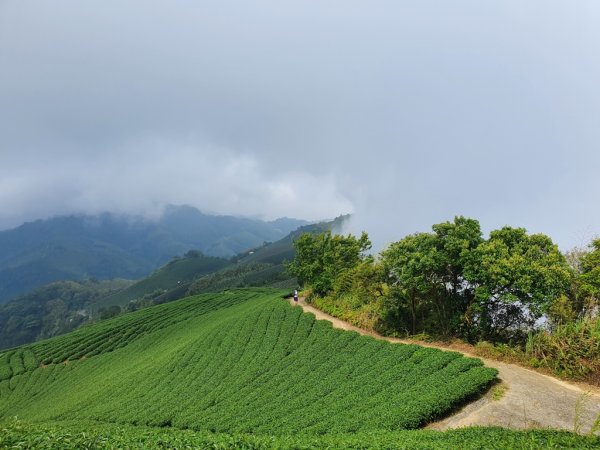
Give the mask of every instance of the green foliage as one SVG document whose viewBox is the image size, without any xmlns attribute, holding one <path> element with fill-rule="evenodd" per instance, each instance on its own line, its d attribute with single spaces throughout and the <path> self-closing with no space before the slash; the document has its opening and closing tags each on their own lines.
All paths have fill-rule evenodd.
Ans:
<svg viewBox="0 0 600 450">
<path fill-rule="evenodd" d="M 360 328 L 368 330 L 373 330 L 382 333 L 389 331 L 386 327 L 386 323 L 382 318 L 386 315 L 385 297 L 376 297 L 365 302 L 362 296 L 349 293 L 339 297 L 327 296 L 322 297 L 313 296 L 310 303 L 320 310 Z"/>
<path fill-rule="evenodd" d="M 532 330 L 537 319 L 548 312 L 553 302 L 568 291 L 572 273 L 564 257 L 549 237 L 541 234 L 527 235 L 526 229 L 505 227 L 490 233 L 489 239 L 478 246 L 470 263 L 465 267 L 465 278 L 475 286 L 475 301 L 467 311 L 471 324 L 471 328 L 479 338 L 498 340 L 522 339 L 526 332 Z"/>
<path fill-rule="evenodd" d="M 250 287 L 271 286 L 278 283 L 290 280 L 291 276 L 287 273 L 282 264 L 274 265 L 266 263 L 239 263 L 216 272 L 199 278 L 190 285 L 187 291 L 187 295 L 197 295 L 203 293 L 220 291 L 226 289 L 246 287 Z M 296 284 L 293 278 L 290 282 L 290 288 Z"/>
<path fill-rule="evenodd" d="M 120 306 L 116 305 L 112 305 L 106 308 L 100 308 L 99 313 L 100 318 L 101 320 L 105 320 L 116 316 L 121 313 L 121 309 Z"/>
<path fill-rule="evenodd" d="M 583 318 L 576 321 L 555 326 L 550 330 L 542 330 L 530 334 L 524 347 L 483 341 L 476 344 L 474 349 L 477 356 L 527 365 L 537 368 L 546 368 L 552 370 L 557 376 L 584 381 L 596 385 L 600 385 L 600 319 Z"/>
<path fill-rule="evenodd" d="M 465 282 L 464 275 L 465 267 L 473 262 L 473 252 L 483 241 L 479 224 L 476 220 L 456 216 L 453 222 L 445 222 L 432 226 L 433 233 L 420 233 L 408 236 L 392 244 L 381 253 L 381 259 L 393 288 L 391 306 L 396 328 L 402 330 L 408 334 L 415 334 L 422 331 L 438 334 L 448 335 L 457 332 L 461 322 L 461 317 L 473 296 L 472 288 Z"/>
<path fill-rule="evenodd" d="M 359 239 L 351 235 L 345 236 L 334 234 L 330 231 L 317 234 L 305 233 L 294 242 L 296 257 L 287 267 L 290 273 L 296 275 L 301 283 L 307 283 L 317 295 L 324 295 L 332 291 L 337 278 L 346 271 L 358 266 L 366 257 L 364 253 L 372 247 L 367 234 L 363 232 Z"/>
<path fill-rule="evenodd" d="M 90 307 L 95 301 L 130 285 L 129 281 L 121 280 L 105 281 L 101 282 L 89 280 L 84 282 L 74 282 L 68 281 L 52 283 L 6 304 L 0 306 L 0 348 L 8 348 L 65 333 L 74 329 L 90 319 Z"/>
<path fill-rule="evenodd" d="M 9 380 L 12 376 L 12 369 L 10 364 L 10 360 L 13 353 L 12 351 L 0 354 L 0 380 Z"/>
<path fill-rule="evenodd" d="M 591 250 L 581 257 L 580 266 L 581 270 L 579 292 L 580 296 L 583 297 L 583 313 L 590 313 L 596 310 L 600 304 L 600 239 L 595 239 L 590 246 Z"/>
<path fill-rule="evenodd" d="M 432 226 L 433 233 L 417 233 L 390 245 L 380 256 L 392 285 L 392 292 L 389 317 L 395 328 L 408 334 L 423 332 L 438 335 L 463 337 L 473 341 L 483 339 L 506 342 L 513 341 L 523 342 L 528 332 L 534 330 L 536 321 L 543 315 L 553 311 L 557 314 L 566 314 L 559 300 L 568 293 L 574 275 L 566 260 L 549 237 L 540 234 L 528 235 L 524 229 L 507 227 L 491 232 L 488 240 L 482 239 L 479 222 L 458 216 L 453 223 L 447 222 Z"/>
<path fill-rule="evenodd" d="M 222 269 L 230 265 L 229 261 L 222 258 L 212 257 L 203 255 L 201 252 L 191 250 L 187 252 L 185 257 L 174 258 L 168 263 L 154 272 L 149 276 L 139 281 L 127 288 L 110 296 L 100 299 L 97 307 L 105 307 L 113 305 L 125 306 L 131 301 L 141 299 L 158 291 L 162 294 L 178 288 L 183 285 L 186 288 L 182 289 L 184 295 L 192 281 L 202 276 Z"/>
<path fill-rule="evenodd" d="M 160 219 L 150 221 L 119 217 L 108 214 L 83 217 L 60 217 L 28 223 L 12 230 L 0 231 L 0 304 L 53 281 L 64 280 L 80 280 L 91 277 L 103 280 L 116 278 L 139 279 L 145 277 L 153 270 L 168 262 L 175 255 L 180 255 L 192 248 L 198 249 L 208 255 L 228 258 L 249 248 L 255 247 L 266 241 L 277 241 L 307 222 L 293 219 L 281 219 L 271 222 L 228 216 L 209 216 L 189 206 L 169 206 Z"/>
<path fill-rule="evenodd" d="M 361 263 L 341 273 L 337 278 L 334 283 L 332 294 L 335 297 L 340 298 L 345 295 L 354 295 L 358 300 L 359 305 L 387 296 L 389 292 L 389 288 L 385 281 L 385 273 L 384 268 L 381 264 L 375 263 L 371 260 L 361 262 Z"/>
<path fill-rule="evenodd" d="M 275 449 L 362 449 L 445 450 L 516 449 L 543 450 L 553 448 L 583 450 L 597 448 L 600 444 L 600 438 L 579 436 L 572 433 L 547 430 L 514 431 L 498 428 L 469 428 L 442 432 L 426 430 L 399 431 L 383 433 L 363 433 L 316 436 L 309 435 L 281 436 L 210 433 L 168 428 L 152 428 L 140 426 L 88 423 L 31 424 L 13 420 L 0 425 L 0 448 L 54 450 L 106 448 L 156 449 L 173 448 L 270 450 Z"/>
<path fill-rule="evenodd" d="M 583 312 L 582 310 L 574 299 L 565 294 L 562 294 L 554 299 L 549 306 L 547 315 L 551 326 L 562 325 L 574 322 L 581 316 Z"/>
<path fill-rule="evenodd" d="M 305 434 L 310 435 L 385 431 L 418 427 L 445 414 L 488 386 L 496 376 L 496 370 L 483 367 L 480 360 L 463 357 L 459 354 L 411 345 L 392 344 L 332 328 L 330 323 L 316 320 L 281 299 L 282 290 L 246 289 L 193 297 L 122 315 L 28 347 L 43 365 L 0 382 L 0 419 L 15 416 L 37 422 L 52 420 L 97 420 L 110 423 L 162 426 L 228 433 L 257 433 L 277 435 Z"/>
<path fill-rule="evenodd" d="M 28 371 L 34 370 L 40 365 L 34 353 L 29 349 L 16 349 L 0 354 L 0 380 L 8 380 L 13 377 L 24 373 Z"/>
<path fill-rule="evenodd" d="M 552 332 L 544 331 L 531 335 L 528 340 L 525 353 L 538 365 L 552 369 L 556 374 L 581 379 L 585 379 L 594 384 L 600 385 L 600 319 L 582 319 L 575 322 L 557 326 Z"/>
</svg>

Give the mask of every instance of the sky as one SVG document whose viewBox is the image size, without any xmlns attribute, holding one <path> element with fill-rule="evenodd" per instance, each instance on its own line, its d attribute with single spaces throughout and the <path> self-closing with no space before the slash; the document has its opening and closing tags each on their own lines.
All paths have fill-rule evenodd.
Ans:
<svg viewBox="0 0 600 450">
<path fill-rule="evenodd" d="M 284 216 L 315 220 L 353 213 L 350 231 L 368 230 L 377 248 L 460 214 L 477 218 L 486 232 L 507 224 L 550 235 L 563 249 L 584 245 L 600 231 L 600 5 L 597 0 L 554 1 L 550 0 L 288 1 L 154 1 L 104 0 L 100 2 L 0 0 L 0 230 L 52 215 L 109 212 L 158 217 L 166 204 L 190 204 L 208 213 L 231 214 L 269 219 Z"/>
</svg>

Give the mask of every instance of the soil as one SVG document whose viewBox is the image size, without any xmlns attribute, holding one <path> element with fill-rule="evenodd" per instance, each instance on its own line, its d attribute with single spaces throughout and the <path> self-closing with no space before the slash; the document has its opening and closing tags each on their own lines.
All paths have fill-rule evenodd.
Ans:
<svg viewBox="0 0 600 450">
<path fill-rule="evenodd" d="M 580 433 L 589 433 L 596 421 L 600 419 L 600 392 L 597 388 L 580 383 L 571 383 L 513 364 L 482 358 L 470 353 L 463 348 L 385 337 L 374 332 L 361 329 L 325 313 L 306 303 L 304 298 L 300 298 L 296 306 L 302 307 L 304 311 L 315 315 L 317 320 L 329 320 L 335 328 L 354 331 L 364 335 L 368 335 L 394 343 L 414 343 L 443 350 L 458 351 L 466 356 L 480 358 L 486 366 L 496 368 L 499 372 L 499 383 L 478 399 L 460 409 L 442 420 L 429 424 L 427 428 L 441 430 L 471 426 L 498 426 L 515 429 L 547 428 L 574 431 Z M 291 305 L 296 303 L 291 299 Z"/>
</svg>

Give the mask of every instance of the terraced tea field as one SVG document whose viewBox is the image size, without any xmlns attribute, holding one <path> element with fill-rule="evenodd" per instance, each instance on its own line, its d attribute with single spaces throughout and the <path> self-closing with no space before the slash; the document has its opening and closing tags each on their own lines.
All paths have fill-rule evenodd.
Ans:
<svg viewBox="0 0 600 450">
<path fill-rule="evenodd" d="M 197 296 L 120 316 L 60 337 L 4 352 L 0 357 L 0 447 L 30 448 L 87 447 L 90 441 L 116 447 L 159 447 L 159 442 L 174 446 L 206 446 L 222 448 L 319 447 L 368 447 L 378 442 L 386 448 L 395 448 L 391 443 L 431 442 L 432 449 L 468 438 L 475 448 L 482 442 L 569 442 L 573 440 L 587 445 L 591 440 L 553 432 L 531 434 L 494 430 L 452 434 L 403 430 L 417 428 L 447 413 L 493 383 L 497 371 L 482 366 L 479 360 L 415 345 L 392 344 L 355 333 L 333 329 L 329 322 L 320 321 L 283 301 L 281 290 L 247 289 Z"/>
<path fill-rule="evenodd" d="M 571 449 L 582 450 L 600 448 L 600 439 L 575 435 L 567 432 L 536 429 L 524 432 L 495 428 L 471 428 L 440 432 L 428 430 L 403 430 L 399 431 L 317 435 L 305 434 L 291 436 L 213 433 L 179 429 L 92 423 L 29 424 L 16 421 L 0 424 L 0 448 L 49 450 L 64 449 L 216 449 L 272 450 L 294 449 L 361 450 L 367 449 L 436 450 L 474 450 L 517 449 L 524 450 Z"/>
<path fill-rule="evenodd" d="M 278 291 L 237 290 L 220 294 L 204 295 L 136 312 L 50 340 L 7 352 L 0 357 L 0 413 L 4 418 L 16 416 L 34 421 L 85 419 L 106 422 L 166 426 L 208 431 L 288 434 L 301 432 L 314 434 L 415 428 L 442 415 L 488 385 L 495 377 L 495 370 L 483 367 L 479 360 L 414 345 L 393 345 L 356 334 L 332 329 L 330 325 L 287 305 Z"/>
</svg>

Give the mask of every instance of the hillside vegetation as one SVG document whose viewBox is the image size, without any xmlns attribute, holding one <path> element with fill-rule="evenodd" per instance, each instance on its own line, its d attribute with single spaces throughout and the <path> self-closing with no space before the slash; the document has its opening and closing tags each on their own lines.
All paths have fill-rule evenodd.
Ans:
<svg viewBox="0 0 600 450">
<path fill-rule="evenodd" d="M 124 311 L 131 311 L 201 293 L 214 292 L 232 288 L 266 286 L 293 289 L 296 285 L 296 278 L 286 273 L 284 265 L 261 262 L 234 262 L 221 258 L 206 256 L 195 250 L 190 250 L 182 257 L 176 257 L 146 277 L 136 282 L 124 280 L 95 281 L 62 281 L 50 283 L 0 306 L 0 349 L 29 343 L 66 333 L 88 323 L 116 316 Z M 263 245 L 251 253 L 259 256 L 272 245 L 282 247 L 276 243 Z M 291 240 L 287 246 L 293 252 Z"/>
<path fill-rule="evenodd" d="M 318 321 L 282 300 L 282 291 L 270 289 L 245 289 L 197 296 L 125 314 L 46 341 L 0 353 L 0 448 L 70 449 L 79 448 L 206 448 L 234 449 L 309 448 L 348 449 L 382 448 L 391 449 L 594 448 L 600 444 L 600 439 L 547 430 L 519 432 L 493 428 L 475 428 L 445 432 L 410 430 L 445 414 L 486 388 L 495 379 L 496 370 L 483 367 L 479 360 L 414 345 L 392 344 L 355 333 L 333 329 L 329 322 Z"/>
<path fill-rule="evenodd" d="M 524 229 L 507 226 L 492 231 L 484 238 L 478 220 L 455 216 L 454 221 L 432 225 L 432 231 L 413 234 L 392 243 L 377 256 L 368 253 L 370 242 L 365 232 L 360 237 L 335 235 L 329 232 L 318 234 L 305 233 L 294 241 L 297 257 L 287 268 L 305 285 L 309 301 L 319 309 L 360 327 L 395 336 L 414 336 L 446 340 L 458 338 L 473 344 L 481 356 L 496 357 L 552 370 L 555 374 L 600 385 L 600 239 L 594 240 L 587 249 L 576 249 L 563 255 L 548 235 L 530 234 Z"/>
<path fill-rule="evenodd" d="M 201 252 L 192 250 L 187 252 L 183 257 L 177 257 L 145 278 L 114 294 L 101 299 L 94 305 L 96 309 L 113 305 L 124 307 L 131 301 L 145 298 L 156 298 L 173 290 L 182 290 L 185 294 L 186 289 L 193 280 L 207 274 L 221 270 L 231 264 L 227 259 L 205 256 Z"/>
<path fill-rule="evenodd" d="M 96 301 L 129 286 L 132 282 L 125 280 L 118 280 L 102 281 L 89 280 L 80 282 L 72 281 L 59 281 L 37 289 L 12 301 L 5 304 L 0 304 L 0 349 L 24 344 L 66 333 L 73 330 L 90 320 L 92 313 L 89 306 Z"/>
<path fill-rule="evenodd" d="M 288 289 L 295 289 L 298 285 L 297 277 L 286 269 L 286 264 L 294 260 L 295 254 L 294 241 L 305 233 L 309 234 L 341 229 L 348 216 L 340 216 L 331 221 L 302 226 L 285 237 L 275 242 L 266 242 L 261 246 L 247 250 L 230 259 L 234 265 L 208 275 L 200 277 L 190 284 L 185 294 L 194 295 L 234 288 L 267 286 Z M 183 292 L 179 292 L 179 298 L 184 297 Z"/>
<path fill-rule="evenodd" d="M 443 352 L 414 345 L 395 345 L 335 329 L 283 301 L 280 291 L 252 289 L 205 295 L 153 307 L 80 329 L 67 335 L 4 353 L 0 360 L 0 419 L 17 416 L 29 421 L 86 420 L 154 426 L 168 426 L 215 432 L 241 432 L 283 435 L 302 432 L 313 434 L 405 429 L 417 427 L 444 414 L 488 386 L 494 379 L 496 371 L 482 366 L 481 362 L 452 352 Z"/>
<path fill-rule="evenodd" d="M 176 255 L 181 255 L 192 249 L 197 249 L 208 255 L 228 258 L 248 249 L 280 239 L 307 222 L 293 219 L 280 219 L 271 222 L 228 216 L 213 216 L 204 214 L 190 206 L 170 206 L 159 220 L 150 220 L 112 215 L 59 217 L 24 224 L 17 228 L 0 232 L 0 304 L 53 281 L 95 278 L 103 280 L 116 278 L 140 279 L 167 262 Z"/>
<path fill-rule="evenodd" d="M 83 281 L 58 281 L 36 289 L 5 304 L 0 304 L 0 349 L 28 343 L 66 333 L 88 323 L 112 317 L 119 314 L 124 310 L 134 310 L 146 306 L 184 297 L 192 280 L 230 265 L 230 261 L 220 258 L 206 256 L 197 251 L 191 250 L 182 257 L 177 257 L 147 277 L 137 282 L 119 279 L 104 281 L 91 280 Z"/>
<path fill-rule="evenodd" d="M 335 221 L 305 226 L 275 242 L 263 242 L 260 246 L 244 251 L 229 259 L 207 256 L 197 250 L 188 250 L 183 257 L 175 257 L 149 275 L 135 282 L 118 279 L 107 281 L 63 281 L 49 283 L 2 305 L 0 300 L 0 349 L 28 343 L 62 334 L 90 322 L 115 316 L 124 311 L 130 311 L 183 298 L 187 296 L 233 288 L 266 286 L 290 289 L 297 287 L 297 279 L 286 271 L 283 262 L 293 259 L 294 251 L 292 239 L 303 231 L 329 228 L 339 222 L 341 218 Z M 290 219 L 280 219 L 271 223 L 282 232 L 301 222 Z"/>
<path fill-rule="evenodd" d="M 181 449 L 185 448 L 200 449 L 240 449 L 251 450 L 292 449 L 363 450 L 367 449 L 406 450 L 474 450 L 521 449 L 525 450 L 568 449 L 597 449 L 600 445 L 600 438 L 579 436 L 568 432 L 545 430 L 516 431 L 499 428 L 469 428 L 442 432 L 426 430 L 410 430 L 373 433 L 331 434 L 321 435 L 303 434 L 292 436 L 211 433 L 180 429 L 91 423 L 29 424 L 16 420 L 0 425 L 0 448 L 53 450 L 59 449 L 131 449 Z"/>
</svg>

